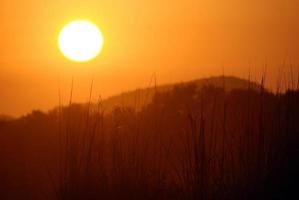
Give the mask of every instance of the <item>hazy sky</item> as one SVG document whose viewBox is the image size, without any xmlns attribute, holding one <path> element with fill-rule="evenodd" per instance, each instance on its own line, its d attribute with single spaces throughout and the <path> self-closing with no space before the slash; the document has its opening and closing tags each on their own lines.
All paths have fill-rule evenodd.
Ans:
<svg viewBox="0 0 299 200">
<path fill-rule="evenodd" d="M 124 91 L 147 86 L 152 74 L 156 72 L 158 84 L 174 82 L 222 74 L 222 68 L 226 74 L 246 77 L 250 67 L 252 73 L 258 77 L 262 72 L 266 62 L 270 81 L 275 80 L 278 69 L 284 61 L 295 66 L 299 63 L 299 0 L 199 0 L 58 0 L 0 0 L 0 22 L 1 26 L 0 39 L 1 48 L 0 53 L 0 113 L 18 115 L 28 112 L 33 109 L 47 110 L 58 104 L 58 92 L 60 87 L 64 103 L 68 99 L 72 77 L 74 77 L 74 99 L 81 102 L 87 100 L 91 81 L 95 81 L 94 98 L 99 94 L 105 97 Z M 98 25 L 104 34 L 104 47 L 101 55 L 89 63 L 79 64 L 73 63 L 62 56 L 57 47 L 57 37 L 60 30 L 65 24 L 76 19 L 89 19 Z"/>
</svg>

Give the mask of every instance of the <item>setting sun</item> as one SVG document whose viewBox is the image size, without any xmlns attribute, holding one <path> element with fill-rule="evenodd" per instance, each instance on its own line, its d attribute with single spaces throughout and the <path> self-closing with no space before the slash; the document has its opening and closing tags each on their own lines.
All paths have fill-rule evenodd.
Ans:
<svg viewBox="0 0 299 200">
<path fill-rule="evenodd" d="M 61 31 L 59 35 L 59 47 L 61 51 L 64 55 L 71 60 L 77 62 L 83 62 L 88 61 L 92 59 L 98 55 L 102 48 L 103 44 L 103 37 L 101 32 L 98 27 L 94 24 L 90 22 L 82 20 L 76 20 L 66 25 Z"/>
</svg>

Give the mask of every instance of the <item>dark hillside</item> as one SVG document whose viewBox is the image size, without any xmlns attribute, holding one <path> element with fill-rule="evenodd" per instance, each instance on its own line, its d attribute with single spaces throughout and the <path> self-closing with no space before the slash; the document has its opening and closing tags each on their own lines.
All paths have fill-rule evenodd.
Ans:
<svg viewBox="0 0 299 200">
<path fill-rule="evenodd" d="M 200 85 L 198 81 L 174 85 L 169 89 L 158 89 L 153 95 L 152 100 L 137 111 L 129 106 L 117 106 L 106 113 L 102 103 L 89 107 L 85 105 L 77 104 L 55 109 L 47 113 L 35 111 L 19 119 L 0 122 L 0 144 L 2 149 L 0 153 L 1 199 L 61 199 L 133 199 L 140 200 L 185 199 L 189 200 L 206 199 L 241 199 L 291 199 L 291 195 L 296 198 L 296 183 L 298 179 L 299 115 L 299 94 L 297 90 L 288 91 L 283 94 L 274 94 L 257 85 L 250 87 L 246 81 L 230 78 L 231 83 L 239 82 L 239 87 L 232 87 L 225 78 L 226 89 L 220 87 L 223 83 L 220 78 L 214 78 L 211 84 Z"/>
<path fill-rule="evenodd" d="M 199 90 L 203 87 L 208 85 L 217 87 L 221 87 L 225 86 L 226 91 L 230 91 L 236 89 L 248 89 L 248 87 L 254 90 L 259 90 L 260 86 L 257 83 L 251 82 L 250 83 L 246 80 L 235 77 L 229 76 L 224 77 L 220 76 L 217 77 L 213 77 L 195 80 L 187 82 L 172 84 L 163 85 L 155 87 L 154 86 L 146 88 L 141 89 L 137 89 L 134 91 L 125 92 L 121 94 L 113 96 L 104 100 L 103 104 L 105 108 L 108 112 L 112 110 L 115 106 L 122 106 L 135 108 L 139 110 L 143 107 L 151 102 L 155 92 L 164 92 L 169 91 L 175 87 L 179 85 L 183 85 L 194 84 Z"/>
</svg>

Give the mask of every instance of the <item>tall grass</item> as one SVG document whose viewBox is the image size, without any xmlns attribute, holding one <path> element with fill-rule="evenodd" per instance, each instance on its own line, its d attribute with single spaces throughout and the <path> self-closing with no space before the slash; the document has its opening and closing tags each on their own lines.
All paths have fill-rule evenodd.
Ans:
<svg viewBox="0 0 299 200">
<path fill-rule="evenodd" d="M 156 93 L 152 103 L 138 112 L 130 108 L 121 107 L 117 108 L 111 113 L 105 113 L 100 99 L 95 110 L 90 100 L 86 108 L 77 107 L 71 103 L 68 107 L 59 109 L 61 133 L 59 176 L 56 186 L 56 196 L 58 200 L 73 199 L 128 199 L 132 200 L 155 199 L 249 199 L 263 197 L 267 200 L 267 191 L 271 181 L 276 180 L 276 174 L 283 170 L 277 166 L 281 163 L 289 164 L 284 156 L 291 154 L 298 144 L 298 99 L 298 88 L 283 94 L 277 89 L 276 95 L 265 90 L 265 76 L 263 76 L 260 85 L 260 91 L 251 88 L 250 76 L 247 90 L 226 91 L 224 81 L 223 88 L 207 86 L 199 90 L 191 85 L 179 86 L 170 92 Z"/>
</svg>

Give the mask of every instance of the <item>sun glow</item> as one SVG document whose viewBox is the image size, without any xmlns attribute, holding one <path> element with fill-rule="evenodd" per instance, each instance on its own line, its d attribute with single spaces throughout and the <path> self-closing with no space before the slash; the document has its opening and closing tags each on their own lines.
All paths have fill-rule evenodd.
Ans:
<svg viewBox="0 0 299 200">
<path fill-rule="evenodd" d="M 61 31 L 58 39 L 59 47 L 64 56 L 75 62 L 85 62 L 90 60 L 96 57 L 100 52 L 102 48 L 103 44 L 103 37 L 101 32 L 98 27 L 94 24 L 90 22 L 82 20 L 76 20 L 66 25 Z"/>
</svg>

